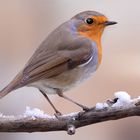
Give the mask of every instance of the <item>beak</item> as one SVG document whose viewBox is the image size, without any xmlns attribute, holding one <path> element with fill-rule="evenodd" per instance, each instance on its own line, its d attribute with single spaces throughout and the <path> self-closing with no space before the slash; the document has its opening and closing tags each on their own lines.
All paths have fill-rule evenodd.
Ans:
<svg viewBox="0 0 140 140">
<path fill-rule="evenodd" d="M 113 25 L 118 23 L 114 21 L 107 21 L 103 24 L 106 26 L 108 26 Z"/>
</svg>

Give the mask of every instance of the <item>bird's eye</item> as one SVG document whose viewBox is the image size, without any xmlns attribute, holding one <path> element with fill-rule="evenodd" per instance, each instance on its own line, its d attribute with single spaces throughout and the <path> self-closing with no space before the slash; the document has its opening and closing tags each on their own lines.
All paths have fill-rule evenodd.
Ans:
<svg viewBox="0 0 140 140">
<path fill-rule="evenodd" d="M 88 18 L 84 21 L 88 24 L 93 24 L 94 20 L 92 18 Z"/>
</svg>

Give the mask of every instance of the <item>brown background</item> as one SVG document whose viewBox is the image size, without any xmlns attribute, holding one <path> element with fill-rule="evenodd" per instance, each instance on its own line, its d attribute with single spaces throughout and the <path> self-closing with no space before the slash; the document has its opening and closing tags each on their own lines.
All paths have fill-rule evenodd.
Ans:
<svg viewBox="0 0 140 140">
<path fill-rule="evenodd" d="M 103 50 L 103 59 L 102 64 L 93 77 L 83 84 L 76 88 L 68 92 L 68 96 L 87 106 L 92 106 L 109 98 L 113 98 L 114 92 L 122 90 L 126 91 L 134 97 L 140 96 L 140 17 L 139 0 L 119 0 L 115 1 L 109 0 L 67 0 L 12 0 L 1 0 L 0 3 L 0 88 L 2 89 L 16 74 L 21 69 L 22 69 L 26 62 L 40 43 L 47 35 L 50 32 L 56 27 L 79 12 L 86 10 L 96 10 L 101 12 L 108 16 L 110 20 L 116 20 L 119 24 L 111 27 L 105 30 L 102 40 Z M 84 140 L 88 138 L 90 140 L 140 140 L 140 135 L 139 131 L 140 127 L 140 118 L 136 117 L 115 121 L 113 121 L 96 124 L 78 129 L 76 134 L 73 136 L 69 136 L 64 132 L 36 133 L 29 134 L 25 133 L 0 133 L 0 140 L 6 139 L 7 140 L 28 140 L 32 139 L 36 140 L 40 139 L 44 140 L 49 139 L 55 139 L 55 138 L 63 140 L 76 139 Z M 39 108 L 50 114 L 54 113 L 52 109 L 36 88 L 26 88 L 26 87 L 13 92 L 1 100 L 0 101 L 0 112 L 10 115 L 11 114 L 18 115 L 23 113 L 27 105 Z M 50 96 L 56 106 L 64 113 L 68 113 L 81 110 L 78 107 L 55 96 Z"/>
</svg>

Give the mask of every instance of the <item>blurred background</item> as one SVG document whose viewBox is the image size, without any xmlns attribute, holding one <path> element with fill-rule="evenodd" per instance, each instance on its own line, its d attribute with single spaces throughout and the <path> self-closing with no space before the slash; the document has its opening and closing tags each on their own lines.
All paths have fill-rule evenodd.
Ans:
<svg viewBox="0 0 140 140">
<path fill-rule="evenodd" d="M 66 95 L 77 101 L 88 106 L 93 106 L 98 102 L 102 102 L 110 98 L 114 98 L 114 92 L 119 91 L 126 91 L 133 97 L 140 95 L 140 17 L 140 10 L 139 6 L 140 4 L 139 0 L 122 0 L 113 1 L 111 0 L 68 0 L 17 0 L 0 0 L 0 89 L 2 89 L 23 67 L 38 46 L 42 41 L 53 29 L 79 12 L 86 10 L 95 10 L 105 14 L 111 20 L 117 21 L 119 24 L 109 27 L 106 29 L 102 38 L 103 54 L 103 60 L 101 65 L 97 72 L 87 81 L 78 87 L 68 92 Z M 55 139 L 55 138 L 63 140 L 78 139 L 84 140 L 88 138 L 90 140 L 139 140 L 140 136 L 139 130 L 140 128 L 140 117 L 134 117 L 132 118 L 127 118 L 122 120 L 106 122 L 92 125 L 77 129 L 77 133 L 73 136 L 68 136 L 66 132 L 32 133 L 33 134 L 23 133 L 0 133 L 0 140 L 4 139 L 7 140 L 28 140 L 32 139 L 36 140 L 40 139 L 44 140 L 49 139 Z M 2 112 L 6 115 L 21 115 L 25 110 L 26 106 L 35 107 L 43 110 L 49 114 L 53 114 L 53 110 L 43 96 L 39 93 L 38 89 L 27 87 L 14 91 L 4 98 L 0 100 L 0 112 Z M 61 112 L 66 113 L 80 111 L 80 108 L 56 96 L 53 95 L 49 97 Z"/>
</svg>

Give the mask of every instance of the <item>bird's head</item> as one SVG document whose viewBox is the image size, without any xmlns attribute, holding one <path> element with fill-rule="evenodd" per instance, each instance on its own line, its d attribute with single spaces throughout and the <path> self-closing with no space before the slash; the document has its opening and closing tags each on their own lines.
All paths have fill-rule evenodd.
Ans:
<svg viewBox="0 0 140 140">
<path fill-rule="evenodd" d="M 118 22 L 110 21 L 109 21 L 107 17 L 102 14 L 98 12 L 92 11 L 84 11 L 86 12 L 82 12 L 74 16 L 72 19 L 73 22 L 75 27 L 76 27 L 77 32 L 81 35 L 85 36 L 91 39 L 97 41 L 95 40 L 100 40 L 101 36 L 103 32 L 104 28 L 110 25 L 116 24 Z"/>
</svg>

